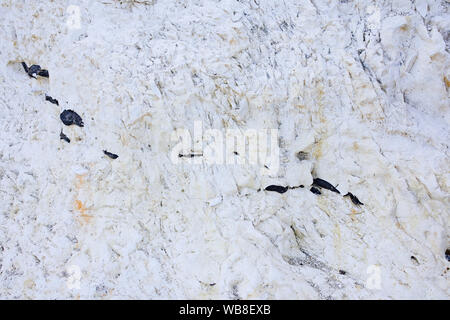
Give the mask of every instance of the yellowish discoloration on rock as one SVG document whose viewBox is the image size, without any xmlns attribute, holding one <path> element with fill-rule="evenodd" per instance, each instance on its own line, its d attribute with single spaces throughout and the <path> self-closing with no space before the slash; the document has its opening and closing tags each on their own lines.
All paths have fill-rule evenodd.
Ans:
<svg viewBox="0 0 450 320">
<path fill-rule="evenodd" d="M 449 88 L 450 86 L 450 79 L 449 81 L 445 75 L 444 78 L 444 82 L 446 86 L 446 88 Z"/>
<path fill-rule="evenodd" d="M 89 223 L 93 217 L 94 216 L 86 214 L 86 210 L 87 210 L 83 203 L 79 200 L 75 200 L 75 206 L 76 210 L 80 212 L 81 221 L 85 223 Z"/>
</svg>

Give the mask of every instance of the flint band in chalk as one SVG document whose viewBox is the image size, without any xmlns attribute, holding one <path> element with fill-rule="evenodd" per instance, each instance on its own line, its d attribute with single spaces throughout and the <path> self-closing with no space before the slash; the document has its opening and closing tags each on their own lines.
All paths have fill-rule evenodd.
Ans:
<svg viewBox="0 0 450 320">
<path fill-rule="evenodd" d="M 261 174 L 268 175 L 276 175 L 279 168 L 279 160 L 278 129 L 265 129 L 261 130 L 251 129 L 244 130 L 238 129 L 227 129 L 223 132 L 217 129 L 210 129 L 203 131 L 202 122 L 194 120 L 193 137 L 187 128 L 179 128 L 172 133 L 171 137 L 171 141 L 176 143 L 172 148 L 170 156 L 172 163 L 176 164 L 180 164 L 180 158 L 184 158 L 182 163 L 191 164 L 200 164 L 205 163 L 211 165 L 220 165 L 224 164 L 229 165 L 247 165 L 245 164 L 260 166 Z M 195 154 L 201 154 L 204 156 L 193 156 L 187 157 L 184 155 L 189 155 L 189 150 Z M 245 152 L 248 146 L 248 153 Z"/>
</svg>

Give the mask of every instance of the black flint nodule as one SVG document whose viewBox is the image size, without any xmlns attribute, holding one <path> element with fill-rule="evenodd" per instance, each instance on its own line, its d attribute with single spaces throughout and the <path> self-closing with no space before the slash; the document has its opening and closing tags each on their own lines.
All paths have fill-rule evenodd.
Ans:
<svg viewBox="0 0 450 320">
<path fill-rule="evenodd" d="M 60 118 L 63 123 L 68 126 L 75 124 L 76 125 L 80 127 L 84 127 L 84 124 L 82 119 L 77 113 L 72 110 L 65 110 L 60 114 Z"/>
<path fill-rule="evenodd" d="M 112 153 L 105 150 L 103 150 L 104 154 L 111 158 L 112 159 L 117 159 L 118 157 L 118 155 Z"/>
</svg>

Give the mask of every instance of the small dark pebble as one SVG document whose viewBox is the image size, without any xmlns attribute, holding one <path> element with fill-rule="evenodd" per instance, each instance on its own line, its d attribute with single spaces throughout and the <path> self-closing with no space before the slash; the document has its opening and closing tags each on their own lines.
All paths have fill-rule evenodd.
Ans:
<svg viewBox="0 0 450 320">
<path fill-rule="evenodd" d="M 419 265 L 419 261 L 418 260 L 415 256 L 411 256 L 410 258 L 413 262 L 414 264 Z"/>
<path fill-rule="evenodd" d="M 72 110 L 65 110 L 60 114 L 60 118 L 65 125 L 69 126 L 73 124 L 78 125 L 76 126 L 84 127 L 84 124 L 81 117 L 75 112 Z"/>
<path fill-rule="evenodd" d="M 58 100 L 52 98 L 51 96 L 45 95 L 46 102 L 47 101 L 48 101 L 59 106 L 59 104 Z"/>
<path fill-rule="evenodd" d="M 118 155 L 111 153 L 105 150 L 103 150 L 104 154 L 111 158 L 112 159 L 117 159 L 118 157 Z"/>
<path fill-rule="evenodd" d="M 60 139 L 61 139 L 67 142 L 68 143 L 70 143 L 70 140 L 63 132 L 62 130 L 60 133 Z"/>
<path fill-rule="evenodd" d="M 329 190 L 336 193 L 340 194 L 340 193 L 333 185 L 328 182 L 324 180 L 319 178 L 315 178 L 313 181 L 313 185 Z"/>
<path fill-rule="evenodd" d="M 310 191 L 315 194 L 320 195 L 321 194 L 320 190 L 314 187 L 311 187 Z"/>
<path fill-rule="evenodd" d="M 309 157 L 308 153 L 302 151 L 298 151 L 300 152 L 296 153 L 297 158 L 301 161 L 308 159 Z"/>
<path fill-rule="evenodd" d="M 445 256 L 448 262 L 449 260 L 450 262 L 450 250 L 448 247 L 445 252 Z"/>
<path fill-rule="evenodd" d="M 215 284 L 217 283 L 211 283 L 208 285 L 213 286 L 217 285 Z"/>
<path fill-rule="evenodd" d="M 360 202 L 358 198 L 351 193 L 349 192 L 343 197 L 350 197 L 351 201 L 356 205 L 365 205 L 361 202 Z"/>
<path fill-rule="evenodd" d="M 289 188 L 290 187 L 286 187 L 274 185 L 270 185 L 264 189 L 267 191 L 272 191 L 277 192 L 281 194 L 285 193 Z"/>
<path fill-rule="evenodd" d="M 347 272 L 343 270 L 339 270 L 339 274 L 344 275 L 347 273 Z"/>
</svg>

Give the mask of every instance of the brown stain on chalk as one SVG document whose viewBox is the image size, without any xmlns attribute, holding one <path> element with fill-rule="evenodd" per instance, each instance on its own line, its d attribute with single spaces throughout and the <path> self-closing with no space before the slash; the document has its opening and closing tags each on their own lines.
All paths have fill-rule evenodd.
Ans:
<svg viewBox="0 0 450 320">
<path fill-rule="evenodd" d="M 75 186 L 78 191 L 84 184 L 84 179 L 85 175 L 82 175 L 76 174 L 75 181 Z"/>
<path fill-rule="evenodd" d="M 323 101 L 325 96 L 325 92 L 322 84 L 320 84 L 317 88 L 317 95 L 318 109 L 318 113 L 319 119 L 321 123 L 327 123 L 326 118 L 323 111 L 324 103 Z"/>
<path fill-rule="evenodd" d="M 449 88 L 450 86 L 450 80 L 448 80 L 446 76 L 444 76 L 444 80 L 443 78 L 446 88 Z"/>
<path fill-rule="evenodd" d="M 407 24 L 403 24 L 405 25 L 402 25 L 399 29 L 404 32 L 408 31 L 409 30 L 409 26 Z"/>
<path fill-rule="evenodd" d="M 334 243 L 334 247 L 336 251 L 336 257 L 339 262 L 341 258 L 342 244 L 341 230 L 338 224 L 335 224 L 333 241 Z"/>
<path fill-rule="evenodd" d="M 81 213 L 80 218 L 81 216 L 82 222 L 87 223 L 89 223 L 93 216 L 86 214 L 86 210 L 87 210 L 83 203 L 79 200 L 75 200 L 75 207 L 77 211 Z"/>
<path fill-rule="evenodd" d="M 323 145 L 322 141 L 320 141 L 315 144 L 314 145 L 313 152 L 312 152 L 314 157 L 317 159 L 321 158 L 323 154 Z"/>
<path fill-rule="evenodd" d="M 357 216 L 361 214 L 362 214 L 362 212 L 357 210 L 354 208 L 352 208 L 349 215 L 351 220 L 353 221 L 351 222 L 357 222 L 358 220 Z"/>
</svg>

